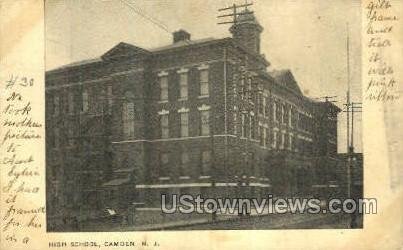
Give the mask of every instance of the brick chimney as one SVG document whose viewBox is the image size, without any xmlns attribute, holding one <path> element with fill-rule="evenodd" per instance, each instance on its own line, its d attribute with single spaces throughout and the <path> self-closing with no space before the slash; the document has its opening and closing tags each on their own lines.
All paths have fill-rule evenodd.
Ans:
<svg viewBox="0 0 403 250">
<path fill-rule="evenodd" d="M 174 32 L 173 35 L 173 42 L 175 43 L 183 41 L 187 41 L 190 40 L 191 36 L 191 34 L 186 31 L 182 29 L 179 30 Z"/>
</svg>

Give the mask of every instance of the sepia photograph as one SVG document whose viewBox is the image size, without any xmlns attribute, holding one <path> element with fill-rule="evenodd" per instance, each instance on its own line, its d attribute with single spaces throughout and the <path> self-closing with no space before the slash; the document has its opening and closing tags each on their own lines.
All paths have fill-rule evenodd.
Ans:
<svg viewBox="0 0 403 250">
<path fill-rule="evenodd" d="M 360 0 L 306 1 L 284 0 L 263 1 L 225 0 L 176 0 L 45 0 L 45 107 L 46 173 L 46 232 L 102 232 L 192 230 L 272 230 L 295 229 L 362 229 L 365 214 L 376 213 L 376 200 L 364 199 L 362 124 L 361 50 L 362 9 Z"/>
</svg>

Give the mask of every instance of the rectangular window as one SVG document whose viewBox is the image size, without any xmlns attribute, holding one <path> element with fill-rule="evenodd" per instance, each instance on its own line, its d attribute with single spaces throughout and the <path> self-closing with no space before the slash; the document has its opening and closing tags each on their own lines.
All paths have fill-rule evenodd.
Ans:
<svg viewBox="0 0 403 250">
<path fill-rule="evenodd" d="M 273 131 L 273 148 L 276 149 L 277 149 L 278 143 L 278 133 L 277 131 Z"/>
<path fill-rule="evenodd" d="M 182 152 L 181 157 L 181 161 L 180 176 L 188 176 L 189 174 L 188 172 L 190 160 L 189 158 L 189 154 L 186 152 Z"/>
<path fill-rule="evenodd" d="M 188 137 L 189 135 L 189 116 L 188 112 L 182 112 L 184 113 L 180 113 L 180 123 L 181 133 L 181 137 Z"/>
<path fill-rule="evenodd" d="M 209 71 L 207 70 L 201 70 L 200 73 L 200 95 L 203 96 L 208 96 L 209 94 Z"/>
<path fill-rule="evenodd" d="M 105 95 L 104 91 L 102 94 L 102 92 L 98 94 L 99 90 L 100 89 L 95 89 L 94 92 L 95 94 L 92 96 L 91 101 L 91 106 L 95 114 L 99 114 L 103 112 L 103 96 Z"/>
<path fill-rule="evenodd" d="M 273 109 L 273 121 L 275 121 L 276 123 L 277 119 L 277 103 L 275 102 L 273 102 L 273 107 L 272 105 Z"/>
<path fill-rule="evenodd" d="M 293 108 L 291 106 L 288 112 L 288 121 L 289 127 L 292 127 L 293 126 L 292 121 Z"/>
<path fill-rule="evenodd" d="M 284 149 L 285 141 L 285 133 L 281 133 L 281 136 L 280 149 Z"/>
<path fill-rule="evenodd" d="M 183 99 L 187 99 L 188 97 L 188 74 L 186 73 L 181 73 L 180 76 L 180 98 Z"/>
<path fill-rule="evenodd" d="M 132 102 L 125 102 L 123 106 L 123 132 L 125 137 L 133 137 L 134 135 L 134 122 L 135 118 L 134 103 Z"/>
<path fill-rule="evenodd" d="M 267 128 L 265 128 L 265 133 L 266 139 L 265 146 L 270 147 L 270 132 L 269 134 L 270 130 Z"/>
<path fill-rule="evenodd" d="M 74 145 L 74 131 L 73 126 L 74 125 L 70 124 L 68 130 L 68 138 L 69 136 L 68 141 L 69 145 L 72 146 Z"/>
<path fill-rule="evenodd" d="M 262 139 L 263 147 L 266 147 L 267 137 L 267 132 L 266 128 L 262 127 L 261 127 L 263 135 L 262 137 L 263 137 Z"/>
<path fill-rule="evenodd" d="M 276 103 L 276 121 L 281 122 L 282 122 L 282 104 L 280 103 Z"/>
<path fill-rule="evenodd" d="M 211 151 L 203 151 L 202 153 L 201 160 L 202 164 L 201 173 L 202 176 L 209 176 L 210 174 L 211 169 L 212 161 Z"/>
<path fill-rule="evenodd" d="M 168 153 L 161 153 L 160 158 L 160 164 L 159 175 L 160 177 L 164 177 L 168 176 L 169 170 L 168 172 L 169 157 Z"/>
<path fill-rule="evenodd" d="M 84 112 L 88 112 L 89 108 L 89 98 L 88 91 L 85 89 L 84 88 L 82 95 L 82 111 Z"/>
<path fill-rule="evenodd" d="M 208 110 L 205 110 L 201 111 L 201 135 L 210 135 L 210 111 Z"/>
<path fill-rule="evenodd" d="M 246 89 L 245 82 L 245 78 L 246 77 L 242 76 L 241 81 L 241 100 L 244 100 L 246 95 L 247 90 Z"/>
<path fill-rule="evenodd" d="M 60 99 L 58 95 L 55 95 L 53 101 L 54 99 L 54 115 L 57 115 L 55 116 L 59 115 L 60 107 Z"/>
<path fill-rule="evenodd" d="M 169 138 L 169 115 L 167 114 L 165 114 L 160 116 L 161 130 L 161 138 L 165 139 L 168 138 Z"/>
<path fill-rule="evenodd" d="M 108 85 L 107 88 L 107 95 L 108 107 L 108 111 L 111 115 L 112 112 L 113 104 L 113 90 L 112 85 Z"/>
<path fill-rule="evenodd" d="M 246 120 L 246 116 L 247 115 L 243 114 L 241 116 L 241 127 L 242 125 L 241 132 L 241 137 L 244 138 L 246 137 L 246 123 L 245 125 Z"/>
<path fill-rule="evenodd" d="M 70 114 L 73 114 L 74 112 L 74 94 L 73 92 L 69 92 L 68 95 L 68 109 Z"/>
<path fill-rule="evenodd" d="M 285 105 L 281 105 L 281 123 L 284 124 L 285 122 Z"/>
<path fill-rule="evenodd" d="M 237 121 L 238 123 L 237 118 L 237 114 L 235 110 L 233 113 L 233 127 L 234 125 L 233 130 L 233 134 L 236 135 L 237 135 Z"/>
<path fill-rule="evenodd" d="M 251 139 L 255 139 L 256 137 L 255 131 L 256 127 L 255 129 L 256 126 L 255 119 L 254 115 L 251 115 L 249 116 L 250 120 L 249 124 L 250 126 L 250 137 Z"/>
<path fill-rule="evenodd" d="M 266 115 L 269 119 L 270 117 L 270 109 L 271 107 L 270 102 L 271 104 L 270 99 L 269 101 L 266 97 L 265 99 L 266 100 L 265 103 L 265 117 Z"/>
<path fill-rule="evenodd" d="M 294 140 L 293 135 L 290 134 L 289 136 L 289 140 L 288 149 L 291 151 L 295 150 L 294 149 L 294 144 L 293 146 Z"/>
<path fill-rule="evenodd" d="M 164 76 L 160 77 L 160 100 L 163 101 L 168 101 L 168 76 Z"/>
<path fill-rule="evenodd" d="M 302 113 L 298 113 L 298 121 L 297 125 L 298 129 L 302 130 L 303 128 L 302 124 L 303 120 L 303 114 Z"/>
<path fill-rule="evenodd" d="M 263 117 L 266 117 L 266 98 L 267 97 L 263 96 L 263 100 L 262 107 Z"/>
<path fill-rule="evenodd" d="M 259 141 L 259 145 L 263 147 L 266 142 L 266 137 L 265 139 L 264 135 L 266 132 L 266 130 L 262 127 L 264 126 L 260 126 L 258 127 Z"/>
<path fill-rule="evenodd" d="M 259 92 L 258 95 L 258 114 L 264 115 L 264 99 L 263 94 Z"/>
<path fill-rule="evenodd" d="M 293 109 L 292 122 L 292 126 L 295 128 L 297 128 L 298 120 L 298 113 L 297 111 Z"/>
<path fill-rule="evenodd" d="M 252 94 L 252 79 L 250 76 L 247 80 L 248 84 L 248 91 L 249 95 Z"/>
</svg>

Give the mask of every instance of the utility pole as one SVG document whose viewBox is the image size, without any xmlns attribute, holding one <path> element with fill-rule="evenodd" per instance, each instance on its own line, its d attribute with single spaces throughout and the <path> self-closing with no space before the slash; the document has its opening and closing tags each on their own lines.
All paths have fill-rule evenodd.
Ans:
<svg viewBox="0 0 403 250">
<path fill-rule="evenodd" d="M 209 124 L 210 122 L 210 132 L 211 146 L 212 164 L 212 168 L 211 181 L 212 191 L 214 194 L 215 196 L 216 189 L 215 191 L 216 183 L 216 174 L 217 176 L 216 169 L 216 165 L 215 146 L 214 137 L 216 113 L 214 112 L 215 110 L 213 106 L 212 106 L 211 110 L 211 114 L 209 118 L 210 119 Z M 216 221 L 217 217 L 217 215 L 216 211 L 213 211 L 212 214 L 212 220 L 215 221 Z"/>
<path fill-rule="evenodd" d="M 351 130 L 348 147 L 349 149 L 348 153 L 354 153 L 354 114 L 357 113 L 361 113 L 362 111 L 362 103 L 360 102 L 351 102 L 349 105 L 346 103 L 343 105 L 347 107 L 346 108 L 343 112 L 348 114 L 351 113 L 351 121 L 348 125 L 348 129 Z"/>
<path fill-rule="evenodd" d="M 360 102 L 352 102 L 350 103 L 345 104 L 346 108 L 347 109 L 342 112 L 346 112 L 348 115 L 351 111 L 351 137 L 350 143 L 348 146 L 347 158 L 348 190 L 348 198 L 359 198 L 355 196 L 357 195 L 356 194 L 352 194 L 354 189 L 352 189 L 352 186 L 354 186 L 353 181 L 353 175 L 355 171 L 353 171 L 353 167 L 356 166 L 353 162 L 355 157 L 354 154 L 354 114 L 357 113 L 361 113 L 362 111 L 362 103 Z M 356 221 L 357 217 L 355 212 L 351 216 L 350 227 L 355 229 L 356 225 Z M 350 124 L 348 124 L 348 129 L 350 125 Z"/>
<path fill-rule="evenodd" d="M 347 153 L 351 152 L 350 151 L 350 116 L 349 112 L 351 104 L 350 103 L 350 72 L 349 45 L 349 25 L 347 22 L 347 37 L 346 41 L 347 57 L 346 56 L 347 64 L 347 91 L 346 98 L 347 104 L 346 102 L 347 108 Z"/>
<path fill-rule="evenodd" d="M 229 21 L 218 22 L 218 24 L 236 24 L 239 22 L 238 17 L 244 15 L 249 15 L 254 12 L 248 10 L 248 7 L 253 5 L 253 3 L 248 3 L 246 0 L 245 4 L 238 5 L 234 4 L 229 7 L 218 9 L 219 13 L 223 12 L 223 14 L 216 17 L 220 19 L 223 18 L 233 18 Z M 247 79 L 246 67 L 239 67 L 238 69 L 238 73 L 241 77 L 239 78 L 244 79 L 244 88 L 247 83 L 246 79 Z M 250 106 L 245 109 L 240 110 L 242 115 L 240 119 L 244 119 L 244 126 L 246 122 L 246 113 L 250 114 Z M 227 54 L 224 50 L 224 63 L 225 61 L 224 70 L 225 88 L 224 92 L 226 93 L 226 81 L 227 75 L 226 66 Z M 245 139 L 245 145 L 244 151 L 245 159 L 245 165 L 249 163 L 248 157 L 249 151 L 248 153 L 247 146 L 248 141 L 249 140 Z M 226 176 L 227 166 L 226 168 L 227 160 L 227 148 L 225 148 L 225 152 L 224 173 Z M 227 115 L 226 100 L 227 96 L 225 93 L 225 111 L 224 109 L 225 115 L 225 126 L 227 126 Z M 243 12 L 240 8 L 246 8 Z M 225 147 L 227 147 L 227 141 L 225 141 Z M 243 173 L 240 177 L 242 178 L 244 175 Z M 227 175 L 225 180 L 228 180 Z M 246 18 L 244 21 L 248 21 Z M 246 61 L 244 65 L 246 66 Z M 249 105 L 249 98 L 248 103 Z M 242 68 L 242 70 L 239 69 Z M 243 130 L 243 128 L 240 129 Z M 227 128 L 226 131 L 227 133 Z"/>
<path fill-rule="evenodd" d="M 349 44 L 349 25 L 347 21 L 346 26 L 346 54 L 347 76 L 347 81 L 346 102 L 346 112 L 345 110 L 347 117 L 346 116 L 347 133 L 346 137 L 347 143 L 346 142 L 347 153 L 347 160 L 346 164 L 347 170 L 347 198 L 351 198 L 351 162 L 350 141 L 350 105 L 351 107 L 350 100 L 350 75 Z"/>
<path fill-rule="evenodd" d="M 351 133 L 350 148 L 352 153 L 354 153 L 354 114 L 357 113 L 361 113 L 362 111 L 362 103 L 360 102 L 352 102 L 351 105 Z"/>
</svg>

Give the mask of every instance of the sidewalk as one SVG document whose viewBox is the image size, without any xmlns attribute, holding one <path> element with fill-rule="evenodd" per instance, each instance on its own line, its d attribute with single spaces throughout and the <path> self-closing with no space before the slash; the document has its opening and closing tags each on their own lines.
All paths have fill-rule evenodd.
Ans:
<svg viewBox="0 0 403 250">
<path fill-rule="evenodd" d="M 229 215 L 220 215 L 218 214 L 215 221 L 212 220 L 212 217 L 208 218 L 189 220 L 181 220 L 163 223 L 145 225 L 131 226 L 127 226 L 116 228 L 122 230 L 123 227 L 125 231 L 144 231 L 167 230 L 172 230 L 176 228 L 192 227 L 200 225 L 216 224 L 220 223 L 231 222 L 246 219 L 250 221 L 258 218 L 259 217 L 263 217 L 266 219 L 270 219 L 271 222 L 268 228 L 273 229 L 278 229 L 309 222 L 312 221 L 318 221 L 323 220 L 329 217 L 329 215 L 323 214 L 313 214 L 315 215 L 307 214 L 270 214 L 266 211 L 265 213 L 261 214 L 252 211 L 251 215 L 247 216 Z"/>
</svg>

